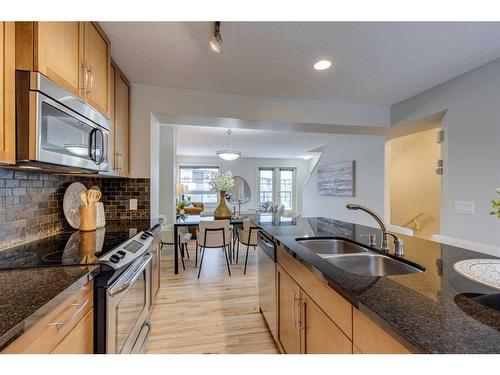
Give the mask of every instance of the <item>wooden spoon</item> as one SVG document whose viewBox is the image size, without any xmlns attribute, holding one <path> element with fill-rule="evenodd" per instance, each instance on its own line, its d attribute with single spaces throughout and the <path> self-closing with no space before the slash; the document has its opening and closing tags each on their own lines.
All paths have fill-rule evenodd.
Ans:
<svg viewBox="0 0 500 375">
<path fill-rule="evenodd" d="M 81 192 L 80 194 L 80 198 L 84 206 L 88 206 L 89 204 L 86 193 L 85 192 Z"/>
</svg>

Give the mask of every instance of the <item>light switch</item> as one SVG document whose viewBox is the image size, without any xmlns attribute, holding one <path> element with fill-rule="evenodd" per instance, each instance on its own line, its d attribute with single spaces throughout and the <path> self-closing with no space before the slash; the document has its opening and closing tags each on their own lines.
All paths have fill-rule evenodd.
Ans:
<svg viewBox="0 0 500 375">
<path fill-rule="evenodd" d="M 474 202 L 472 201 L 455 201 L 455 213 L 460 214 L 474 215 Z"/>
<path fill-rule="evenodd" d="M 137 210 L 137 199 L 130 199 L 129 204 L 129 209 L 132 210 Z"/>
</svg>

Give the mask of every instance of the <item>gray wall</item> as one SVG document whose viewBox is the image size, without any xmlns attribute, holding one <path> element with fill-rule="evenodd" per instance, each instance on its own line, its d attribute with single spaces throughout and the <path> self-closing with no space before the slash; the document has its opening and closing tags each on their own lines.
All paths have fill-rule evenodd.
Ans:
<svg viewBox="0 0 500 375">
<path fill-rule="evenodd" d="M 445 162 L 441 203 L 441 234 L 449 236 L 496 245 L 500 245 L 500 220 L 489 215 L 490 209 L 489 200 L 498 197 L 494 189 L 500 186 L 500 59 L 490 63 L 393 106 L 391 110 L 391 120 L 394 126 L 440 111 L 447 110 L 442 124 L 446 137 L 441 151 Z M 458 214 L 454 213 L 454 204 L 456 200 L 475 202 L 475 215 Z"/>
<path fill-rule="evenodd" d="M 304 216 L 323 216 L 373 226 L 377 225 L 367 214 L 357 211 L 350 211 L 345 208 L 346 204 L 352 202 L 367 206 L 373 209 L 383 217 L 384 213 L 384 149 L 385 141 L 383 137 L 373 136 L 341 136 L 324 147 L 324 153 L 306 184 L 303 194 L 303 210 Z M 317 170 L 319 166 L 342 162 L 355 159 L 355 197 L 341 197 L 318 195 L 317 190 Z"/>
</svg>

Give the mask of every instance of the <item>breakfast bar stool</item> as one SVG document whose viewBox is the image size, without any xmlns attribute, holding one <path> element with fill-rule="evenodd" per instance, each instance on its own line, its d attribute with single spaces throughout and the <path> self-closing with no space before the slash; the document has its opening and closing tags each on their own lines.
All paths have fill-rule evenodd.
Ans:
<svg viewBox="0 0 500 375">
<path fill-rule="evenodd" d="M 214 221 L 201 221 L 198 226 L 199 227 L 196 233 L 197 237 L 196 257 L 195 264 L 197 263 L 198 251 L 198 247 L 200 247 L 202 252 L 198 274 L 198 278 L 200 277 L 204 256 L 207 248 L 222 248 L 225 256 L 229 276 L 231 276 L 230 266 L 229 265 L 228 250 L 231 251 L 232 229 L 231 229 L 229 220 L 216 220 Z"/>
<path fill-rule="evenodd" d="M 246 274 L 248 258 L 249 248 L 251 245 L 255 249 L 257 245 L 257 232 L 260 227 L 253 226 L 250 220 L 243 220 L 243 229 L 238 229 L 238 239 L 239 237 L 238 245 L 236 253 L 236 262 L 238 262 L 239 252 L 239 243 L 241 242 L 242 244 L 247 246 L 246 251 L 244 271 L 244 274 Z"/>
</svg>

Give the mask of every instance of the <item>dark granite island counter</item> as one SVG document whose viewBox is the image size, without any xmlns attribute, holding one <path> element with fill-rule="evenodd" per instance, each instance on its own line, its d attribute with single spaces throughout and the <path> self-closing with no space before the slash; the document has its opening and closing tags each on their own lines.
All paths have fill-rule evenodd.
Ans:
<svg viewBox="0 0 500 375">
<path fill-rule="evenodd" d="M 495 258 L 488 255 L 407 236 L 399 236 L 405 241 L 405 258 L 425 267 L 425 271 L 420 273 L 379 277 L 366 277 L 346 272 L 312 252 L 294 239 L 301 237 L 330 236 L 346 238 L 366 245 L 368 234 L 376 234 L 379 242 L 381 237 L 381 231 L 374 228 L 326 218 L 308 218 L 271 220 L 267 217 L 255 217 L 254 221 L 268 234 L 290 251 L 303 262 L 319 271 L 333 289 L 342 295 L 354 306 L 375 320 L 396 338 L 411 347 L 414 351 L 432 353 L 500 353 L 500 292 L 471 281 L 458 274 L 453 268 L 454 263 L 464 259 L 487 258 Z M 488 306 L 480 302 L 477 297 L 488 295 Z"/>
</svg>

